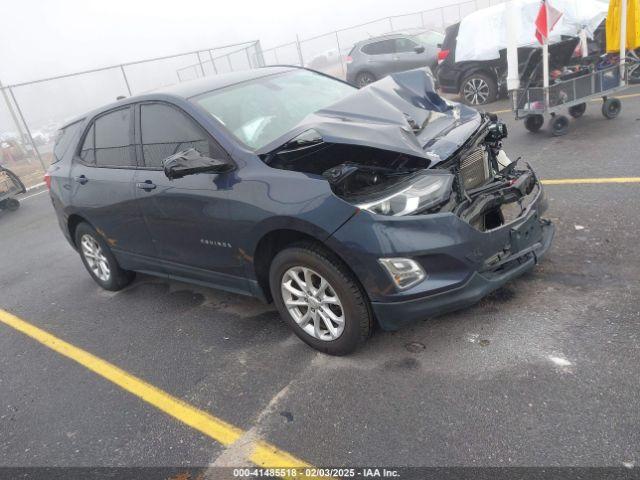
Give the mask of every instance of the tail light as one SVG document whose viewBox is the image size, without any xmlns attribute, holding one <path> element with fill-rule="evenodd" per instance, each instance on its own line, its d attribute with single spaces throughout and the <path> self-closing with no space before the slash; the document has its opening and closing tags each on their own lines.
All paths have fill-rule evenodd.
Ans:
<svg viewBox="0 0 640 480">
<path fill-rule="evenodd" d="M 349 64 L 353 62 L 353 58 L 350 56 L 346 56 L 345 61 L 346 64 Z"/>
<path fill-rule="evenodd" d="M 47 189 L 49 189 L 50 191 L 51 185 L 51 177 L 50 173 L 46 172 L 44 176 L 44 182 L 46 185 Z"/>
<path fill-rule="evenodd" d="M 438 64 L 440 64 L 449 56 L 450 52 L 449 48 L 445 50 L 440 50 L 437 55 Z"/>
</svg>

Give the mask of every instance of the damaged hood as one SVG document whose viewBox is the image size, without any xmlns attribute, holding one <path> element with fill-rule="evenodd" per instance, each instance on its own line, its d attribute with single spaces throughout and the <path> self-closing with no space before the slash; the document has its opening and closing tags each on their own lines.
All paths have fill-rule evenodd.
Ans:
<svg viewBox="0 0 640 480">
<path fill-rule="evenodd" d="M 475 110 L 463 105 L 445 100 L 436 93 L 432 77 L 425 68 L 392 74 L 357 91 L 338 102 L 309 115 L 293 129 L 256 153 L 265 154 L 279 150 L 304 132 L 312 131 L 326 143 L 352 144 L 382 149 L 428 159 L 432 167 L 445 160 L 460 148 L 464 143 L 482 124 L 482 116 Z"/>
</svg>

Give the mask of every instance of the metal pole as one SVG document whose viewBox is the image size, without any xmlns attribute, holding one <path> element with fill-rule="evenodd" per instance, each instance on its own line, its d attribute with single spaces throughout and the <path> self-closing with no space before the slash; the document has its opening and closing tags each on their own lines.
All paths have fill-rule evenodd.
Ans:
<svg viewBox="0 0 640 480">
<path fill-rule="evenodd" d="M 11 88 L 9 88 L 9 92 L 24 126 L 28 135 L 31 145 L 36 153 L 38 159 L 44 172 L 47 168 L 44 163 L 41 156 L 39 151 L 33 140 L 29 127 L 25 119 L 20 107 Z"/>
<path fill-rule="evenodd" d="M 126 75 L 125 70 L 123 65 L 120 65 L 120 68 L 126 85 L 129 96 L 133 95 L 129 84 L 128 79 Z"/>
<path fill-rule="evenodd" d="M 230 55 L 227 55 L 227 59 L 230 70 L 231 71 L 233 71 L 233 68 L 231 60 Z"/>
<path fill-rule="evenodd" d="M 441 7 L 441 13 L 442 29 L 445 30 L 446 26 L 445 18 L 444 9 L 445 8 Z"/>
<path fill-rule="evenodd" d="M 335 33 L 337 46 L 338 52 L 338 58 L 340 62 L 341 69 L 343 76 L 347 76 L 346 75 L 345 69 L 341 53 L 341 49 L 340 45 L 338 32 L 336 31 Z"/>
<path fill-rule="evenodd" d="M 200 67 L 201 72 L 203 77 L 205 77 L 206 76 L 202 61 L 201 58 L 199 50 L 198 52 L 196 52 L 197 57 Z"/>
<path fill-rule="evenodd" d="M 258 65 L 262 67 L 265 66 L 265 62 L 261 46 L 260 40 L 257 40 L 255 44 L 256 52 L 256 56 L 258 60 Z"/>
<path fill-rule="evenodd" d="M 620 85 L 623 86 L 625 81 L 625 73 L 626 51 L 627 23 L 627 0 L 621 0 L 620 19 Z"/>
<path fill-rule="evenodd" d="M 304 66 L 304 62 L 302 52 L 299 36 L 296 33 L 296 44 L 299 58 L 300 66 Z"/>
<path fill-rule="evenodd" d="M 548 109 L 549 107 L 549 57 L 548 40 L 545 38 L 543 46 L 543 82 L 544 96 L 545 108 Z"/>
<path fill-rule="evenodd" d="M 217 67 L 216 69 L 215 61 L 213 57 L 211 49 L 208 50 L 209 55 L 213 68 L 215 74 L 218 74 Z"/>
<path fill-rule="evenodd" d="M 22 140 L 25 136 L 22 127 L 19 122 L 12 105 L 3 86 L 0 80 L 0 89 L 6 104 L 15 126 Z"/>
<path fill-rule="evenodd" d="M 421 19 L 421 26 L 424 27 L 425 27 L 424 12 L 425 11 L 421 11 L 420 13 Z"/>
<path fill-rule="evenodd" d="M 392 17 L 389 17 L 390 31 L 391 32 L 393 32 L 394 31 L 393 26 Z"/>
<path fill-rule="evenodd" d="M 248 48 L 244 50 L 245 51 L 248 63 L 248 67 L 251 69 L 252 68 L 251 59 Z"/>
<path fill-rule="evenodd" d="M 178 69 L 176 72 L 178 78 L 178 82 L 181 83 L 182 81 L 180 74 L 180 72 Z"/>
</svg>

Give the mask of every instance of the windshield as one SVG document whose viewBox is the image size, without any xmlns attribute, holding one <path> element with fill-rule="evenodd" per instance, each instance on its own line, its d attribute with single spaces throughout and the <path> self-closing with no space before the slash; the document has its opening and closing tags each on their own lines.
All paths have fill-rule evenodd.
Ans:
<svg viewBox="0 0 640 480">
<path fill-rule="evenodd" d="M 309 114 L 326 107 L 353 93 L 356 89 L 348 84 L 305 70 L 297 70 L 290 72 L 261 78 L 204 94 L 192 99 L 222 124 L 245 145 L 256 150 L 261 148 L 293 128 Z"/>
</svg>

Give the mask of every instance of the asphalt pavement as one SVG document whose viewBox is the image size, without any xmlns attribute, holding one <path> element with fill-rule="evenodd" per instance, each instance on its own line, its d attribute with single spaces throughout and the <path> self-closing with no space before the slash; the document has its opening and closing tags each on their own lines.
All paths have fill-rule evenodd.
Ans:
<svg viewBox="0 0 640 480">
<path fill-rule="evenodd" d="M 628 466 L 640 464 L 640 241 L 640 183 L 548 184 L 549 216 L 558 226 L 553 248 L 535 270 L 491 295 L 472 308 L 410 325 L 396 333 L 378 332 L 361 350 L 346 358 L 328 357 L 309 348 L 295 337 L 271 307 L 249 298 L 142 275 L 130 287 L 119 293 L 104 292 L 93 282 L 59 230 L 47 192 L 29 191 L 18 212 L 0 214 L 0 308 L 130 373 L 169 394 L 307 462 L 320 466 Z M 237 444 L 227 447 L 82 366 L 0 322 L 0 466 L 193 466 L 250 464 Z M 532 135 L 506 111 L 500 114 L 509 125 L 506 153 L 530 163 L 542 179 L 640 177 L 640 96 L 624 98 L 620 118 L 605 121 L 598 102 L 589 104 L 585 117 L 572 122 L 568 135 L 555 138 L 545 131 Z M 494 111 L 509 108 L 504 101 L 488 108 Z"/>
</svg>

